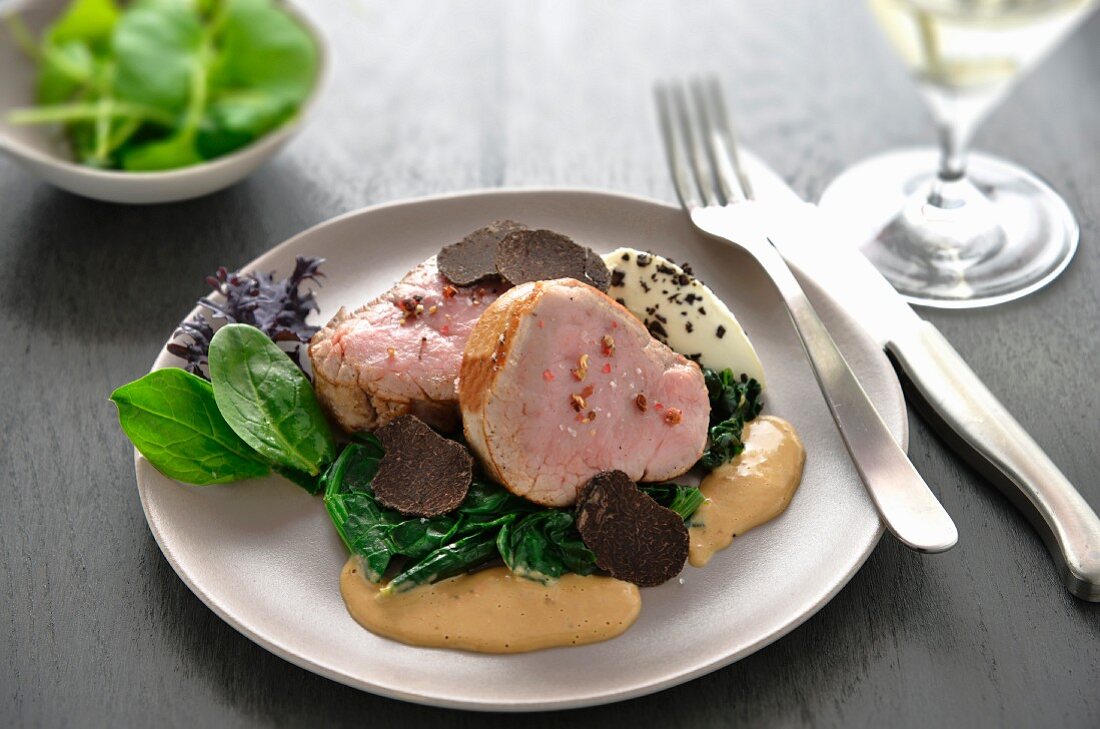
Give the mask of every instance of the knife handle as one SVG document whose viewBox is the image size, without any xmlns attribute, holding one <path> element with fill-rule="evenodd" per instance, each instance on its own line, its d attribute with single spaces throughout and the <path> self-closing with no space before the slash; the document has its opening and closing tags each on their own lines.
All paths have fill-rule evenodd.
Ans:
<svg viewBox="0 0 1100 729">
<path fill-rule="evenodd" d="M 1066 587 L 1074 596 L 1100 603 L 1100 518 L 1046 454 L 980 380 L 944 336 L 927 321 L 912 333 L 887 343 L 887 347 L 918 396 L 914 401 L 923 416 L 935 425 L 952 447 L 1003 492 L 1028 518 L 1040 534 L 1057 565 Z"/>
</svg>

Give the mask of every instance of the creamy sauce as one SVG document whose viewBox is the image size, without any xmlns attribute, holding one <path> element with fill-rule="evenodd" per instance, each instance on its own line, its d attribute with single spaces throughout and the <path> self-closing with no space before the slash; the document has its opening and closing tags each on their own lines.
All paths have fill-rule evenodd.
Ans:
<svg viewBox="0 0 1100 729">
<path fill-rule="evenodd" d="M 693 515 L 690 530 L 689 563 L 695 567 L 704 567 L 715 553 L 729 546 L 734 538 L 776 517 L 786 509 L 800 482 L 805 460 L 804 448 L 794 428 L 787 421 L 771 416 L 762 416 L 747 424 L 743 433 L 744 451 L 732 461 L 714 470 L 702 481 L 700 488 L 707 499 Z"/>
<path fill-rule="evenodd" d="M 460 649 L 488 653 L 517 653 L 553 647 L 593 643 L 616 637 L 628 629 L 638 616 L 641 602 L 637 586 L 607 577 L 567 574 L 548 586 L 512 575 L 506 567 L 492 568 L 392 595 L 381 596 L 378 587 L 364 578 L 357 559 L 352 556 L 341 573 L 341 591 L 350 615 L 369 631 L 411 645 Z"/>
</svg>

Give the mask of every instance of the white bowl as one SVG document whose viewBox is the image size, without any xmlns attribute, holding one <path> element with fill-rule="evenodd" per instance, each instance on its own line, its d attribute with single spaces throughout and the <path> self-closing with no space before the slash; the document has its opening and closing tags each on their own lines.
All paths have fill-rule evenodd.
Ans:
<svg viewBox="0 0 1100 729">
<path fill-rule="evenodd" d="M 74 162 L 64 139 L 51 127 L 44 125 L 19 126 L 8 124 L 3 118 L 8 110 L 34 105 L 35 65 L 16 45 L 10 33 L 0 23 L 0 149 L 42 179 L 72 193 L 105 201 L 136 204 L 162 203 L 190 199 L 211 193 L 240 181 L 269 159 L 299 130 L 327 81 L 329 64 L 326 41 L 314 23 L 289 2 L 281 2 L 282 6 L 313 38 L 318 51 L 318 74 L 312 90 L 295 115 L 281 126 L 240 150 L 207 162 L 172 170 L 152 172 L 128 172 L 96 169 Z M 0 17 L 17 11 L 36 37 L 63 9 L 69 0 L 30 0 L 8 4 L 0 0 Z"/>
</svg>

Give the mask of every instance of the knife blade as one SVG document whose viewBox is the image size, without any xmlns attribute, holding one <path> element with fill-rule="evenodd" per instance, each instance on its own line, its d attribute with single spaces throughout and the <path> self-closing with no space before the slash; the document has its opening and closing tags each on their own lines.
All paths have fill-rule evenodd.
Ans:
<svg viewBox="0 0 1100 729">
<path fill-rule="evenodd" d="M 749 169 L 759 201 L 776 209 L 774 230 L 768 230 L 772 242 L 788 262 L 821 285 L 885 349 L 899 371 L 906 394 L 915 407 L 951 447 L 995 485 L 1026 515 L 1042 538 L 1069 592 L 1083 599 L 1100 603 L 1100 518 L 1072 484 L 934 326 L 920 317 L 852 243 L 843 241 L 823 242 L 837 227 L 813 205 L 800 199 L 784 180 L 753 155 L 745 154 L 743 161 Z"/>
</svg>

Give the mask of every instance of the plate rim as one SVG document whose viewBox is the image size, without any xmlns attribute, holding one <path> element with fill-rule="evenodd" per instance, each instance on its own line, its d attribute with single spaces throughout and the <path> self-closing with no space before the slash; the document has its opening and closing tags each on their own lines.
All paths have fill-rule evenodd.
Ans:
<svg viewBox="0 0 1100 729">
<path fill-rule="evenodd" d="M 134 449 L 135 477 L 144 516 L 160 551 L 178 577 L 204 605 L 236 631 L 266 650 L 298 667 L 350 687 L 388 698 L 429 706 L 473 711 L 526 712 L 582 708 L 619 702 L 659 692 L 714 672 L 754 653 L 786 636 L 814 616 L 844 588 L 862 567 L 884 534 L 885 528 L 880 520 L 870 538 L 861 545 L 858 556 L 818 599 L 781 628 L 734 652 L 659 681 L 620 690 L 549 700 L 486 702 L 405 690 L 367 680 L 300 655 L 280 644 L 277 640 L 253 629 L 217 603 L 213 597 L 190 577 L 166 542 L 158 520 L 150 513 L 148 487 L 141 478 L 142 463 L 147 461 Z M 273 246 L 238 269 L 264 270 L 268 261 L 316 231 L 354 217 L 364 216 L 392 208 L 417 206 L 464 198 L 509 197 L 521 195 L 578 196 L 661 207 L 676 212 L 680 207 L 648 196 L 586 187 L 564 186 L 517 186 L 506 188 L 479 188 L 395 200 L 362 207 L 323 220 Z M 896 372 L 890 380 L 902 410 L 900 441 L 903 451 L 908 451 L 909 435 L 908 410 Z M 161 369 L 174 359 L 162 346 L 149 371 Z M 858 322 L 848 315 L 848 319 L 869 338 Z M 197 305 L 184 316 L 190 317 L 201 308 Z M 821 291 L 831 298 L 823 286 Z"/>
</svg>

